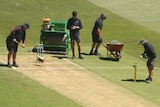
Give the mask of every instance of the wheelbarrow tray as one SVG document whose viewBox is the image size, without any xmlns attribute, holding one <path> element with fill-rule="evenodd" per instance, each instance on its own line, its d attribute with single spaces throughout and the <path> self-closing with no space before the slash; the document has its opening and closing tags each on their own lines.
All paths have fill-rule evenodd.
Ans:
<svg viewBox="0 0 160 107">
<path fill-rule="evenodd" d="M 123 49 L 124 44 L 122 43 L 114 44 L 110 42 L 105 42 L 107 43 L 102 42 L 103 46 L 107 49 L 107 56 L 111 57 L 112 54 L 113 56 L 115 59 L 115 60 L 119 61 L 120 57 L 121 59 L 121 54 L 120 54 L 122 49 Z M 109 56 L 108 54 L 108 50 L 111 54 Z"/>
<path fill-rule="evenodd" d="M 109 51 L 121 51 L 123 48 L 124 44 L 123 43 L 117 44 L 106 43 L 106 45 L 109 49 Z"/>
</svg>

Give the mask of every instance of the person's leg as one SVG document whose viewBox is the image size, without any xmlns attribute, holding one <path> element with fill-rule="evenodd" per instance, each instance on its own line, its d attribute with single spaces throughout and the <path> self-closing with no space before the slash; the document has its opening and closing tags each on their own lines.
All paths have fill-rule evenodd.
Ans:
<svg viewBox="0 0 160 107">
<path fill-rule="evenodd" d="M 97 43 L 95 49 L 94 53 L 95 55 L 99 55 L 98 50 L 100 46 L 101 43 Z"/>
<path fill-rule="evenodd" d="M 146 77 L 146 82 L 148 82 L 150 78 L 150 60 L 148 60 L 146 65 L 147 65 L 148 70 L 148 74 L 149 74 L 147 78 Z"/>
<path fill-rule="evenodd" d="M 148 82 L 152 81 L 152 79 L 154 71 L 154 67 L 156 60 L 156 58 L 152 59 L 149 59 L 147 62 L 147 66 L 149 75 L 147 79 L 146 78 L 146 82 Z"/>
<path fill-rule="evenodd" d="M 152 68 L 149 66 L 147 66 L 149 75 L 147 79 L 146 77 L 146 83 L 150 83 L 152 80 L 153 72 L 153 68 Z"/>
<path fill-rule="evenodd" d="M 16 64 L 16 59 L 17 55 L 18 45 L 16 44 L 14 45 L 13 58 L 13 62 L 12 66 L 18 67 L 17 62 Z"/>
<path fill-rule="evenodd" d="M 98 51 L 99 48 L 101 43 L 97 43 L 95 51 L 96 49 Z"/>
<path fill-rule="evenodd" d="M 16 53 L 18 52 L 13 52 L 13 62 L 16 62 Z"/>
<path fill-rule="evenodd" d="M 97 34 L 95 37 L 96 44 L 97 42 L 94 53 L 96 55 L 100 55 L 98 52 L 98 50 L 102 42 L 101 36 L 100 38 Z"/>
<path fill-rule="evenodd" d="M 91 47 L 90 54 L 91 55 L 93 55 L 93 51 L 95 47 L 96 43 L 94 42 L 93 42 Z"/>
<path fill-rule="evenodd" d="M 80 60 L 81 59 L 83 59 L 83 57 L 81 55 L 81 50 L 80 41 L 77 41 L 78 51 Z"/>
<path fill-rule="evenodd" d="M 13 62 L 12 66 L 18 67 L 17 62 L 16 64 L 16 60 L 17 52 L 13 52 Z"/>
<path fill-rule="evenodd" d="M 10 63 L 12 55 L 13 55 L 13 52 L 11 51 L 9 51 L 7 57 L 7 65 L 8 67 L 12 67 Z"/>
<path fill-rule="evenodd" d="M 153 68 L 148 67 L 149 75 L 150 78 L 152 78 L 154 70 Z"/>
<path fill-rule="evenodd" d="M 78 51 L 79 55 L 81 52 L 80 41 L 77 41 Z"/>
<path fill-rule="evenodd" d="M 13 49 L 14 45 L 14 44 L 7 40 L 6 41 L 6 46 L 8 51 L 7 58 L 7 66 L 11 68 L 12 67 L 10 63 L 12 55 L 13 55 L 13 53 L 14 47 Z"/>
<path fill-rule="evenodd" d="M 93 55 L 93 51 L 96 45 L 97 41 L 97 35 L 92 34 L 92 42 L 91 49 L 89 54 L 92 55 Z"/>
<path fill-rule="evenodd" d="M 76 57 L 75 56 L 74 47 L 74 41 L 72 39 L 71 43 L 72 53 L 72 58 Z"/>
</svg>

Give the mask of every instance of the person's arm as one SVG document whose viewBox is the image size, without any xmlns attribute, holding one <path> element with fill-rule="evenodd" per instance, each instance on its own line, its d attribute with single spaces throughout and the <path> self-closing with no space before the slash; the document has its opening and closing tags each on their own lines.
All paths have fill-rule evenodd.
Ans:
<svg viewBox="0 0 160 107">
<path fill-rule="evenodd" d="M 97 28 L 97 34 L 100 38 L 101 36 L 101 29 L 99 28 Z"/>
<path fill-rule="evenodd" d="M 17 32 L 19 35 L 19 33 L 21 29 L 21 27 L 17 27 L 19 26 L 15 27 L 11 30 L 11 34 L 9 35 L 11 35 L 13 39 L 13 43 L 14 42 L 16 43 L 19 44 L 19 40 L 18 42 L 16 35 L 17 37 Z"/>
<path fill-rule="evenodd" d="M 96 23 L 97 29 L 97 31 L 96 32 L 99 37 L 100 38 L 101 38 L 101 34 L 102 26 L 102 22 L 99 22 L 101 21 L 97 19 L 95 25 Z"/>
<path fill-rule="evenodd" d="M 78 24 L 77 29 L 82 29 L 82 23 L 80 19 L 79 20 L 79 26 Z"/>
<path fill-rule="evenodd" d="M 15 36 L 16 30 L 15 29 L 17 28 L 14 28 L 10 31 L 10 35 L 13 41 L 14 42 L 18 43 L 18 41 L 17 41 Z"/>
<path fill-rule="evenodd" d="M 72 29 L 71 20 L 69 19 L 67 23 L 67 29 L 71 30 Z"/>
<path fill-rule="evenodd" d="M 144 51 L 141 55 L 144 57 L 142 58 L 147 58 L 148 57 L 146 51 L 146 47 Z"/>
<path fill-rule="evenodd" d="M 15 33 L 17 33 L 15 31 L 10 33 L 12 34 L 11 35 L 13 39 L 13 43 L 14 42 L 18 44 L 20 43 L 17 41 Z"/>
<path fill-rule="evenodd" d="M 25 30 L 22 36 L 22 47 L 25 47 L 26 43 L 26 33 Z"/>
</svg>

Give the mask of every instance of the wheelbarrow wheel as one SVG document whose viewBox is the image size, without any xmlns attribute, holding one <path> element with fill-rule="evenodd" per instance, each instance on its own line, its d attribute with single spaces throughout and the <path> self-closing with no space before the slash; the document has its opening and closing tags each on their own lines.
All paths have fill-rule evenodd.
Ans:
<svg viewBox="0 0 160 107">
<path fill-rule="evenodd" d="M 115 58 L 115 61 L 119 61 L 120 58 Z"/>
<path fill-rule="evenodd" d="M 118 61 L 119 61 L 120 57 L 121 59 L 120 51 L 116 51 L 116 56 L 115 60 Z"/>
<path fill-rule="evenodd" d="M 117 58 L 121 58 L 121 56 L 120 51 L 116 51 L 116 56 Z"/>
</svg>

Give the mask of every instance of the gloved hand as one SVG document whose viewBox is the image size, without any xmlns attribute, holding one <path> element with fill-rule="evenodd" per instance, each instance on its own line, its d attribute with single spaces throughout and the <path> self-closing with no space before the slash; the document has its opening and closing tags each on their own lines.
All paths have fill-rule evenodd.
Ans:
<svg viewBox="0 0 160 107">
<path fill-rule="evenodd" d="M 145 54 L 140 54 L 139 57 L 142 58 L 147 58 L 147 55 Z"/>
<path fill-rule="evenodd" d="M 100 43 L 102 43 L 102 38 L 100 36 L 98 39 L 99 44 Z"/>
</svg>

